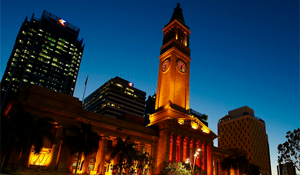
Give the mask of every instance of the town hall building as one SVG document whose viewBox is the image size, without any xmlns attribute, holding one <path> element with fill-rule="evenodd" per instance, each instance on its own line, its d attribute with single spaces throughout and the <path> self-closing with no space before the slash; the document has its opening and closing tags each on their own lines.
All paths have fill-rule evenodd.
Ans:
<svg viewBox="0 0 300 175">
<path fill-rule="evenodd" d="M 155 159 L 154 168 L 149 174 L 159 174 L 164 168 L 163 162 L 184 162 L 189 159 L 204 170 L 207 175 L 226 175 L 227 171 L 222 171 L 221 164 L 222 160 L 230 156 L 245 156 L 247 153 L 241 150 L 230 150 L 219 148 L 214 146 L 214 141 L 218 136 L 205 124 L 195 116 L 191 114 L 189 106 L 190 64 L 192 64 L 190 56 L 189 39 L 191 33 L 183 18 L 182 10 L 178 4 L 175 9 L 170 21 L 163 30 L 163 44 L 159 58 L 159 64 L 157 88 L 157 92 L 155 100 L 155 109 L 153 113 L 149 114 L 149 123 L 145 126 L 144 117 L 115 118 L 84 110 L 81 101 L 77 98 L 34 85 L 25 85 L 19 89 L 19 95 L 17 99 L 10 102 L 4 113 L 8 116 L 21 109 L 29 113 L 36 118 L 45 117 L 49 117 L 55 119 L 55 138 L 53 142 L 47 141 L 40 155 L 34 155 L 33 152 L 28 152 L 25 159 L 22 163 L 22 170 L 18 173 L 23 175 L 52 174 L 70 174 L 74 173 L 76 162 L 76 158 L 71 154 L 64 140 L 68 134 L 67 127 L 74 124 L 79 121 L 91 123 L 95 132 L 103 138 L 99 142 L 99 149 L 94 153 L 83 158 L 86 160 L 78 174 L 112 174 L 111 166 L 117 163 L 110 160 L 110 148 L 116 145 L 116 138 L 126 139 L 129 136 L 134 143 L 139 151 L 148 153 Z M 16 166 L 18 161 L 17 157 L 18 153 L 13 149 L 10 157 L 5 157 L 3 164 L 8 167 L 12 167 Z M 194 152 L 200 148 L 200 157 L 194 157 Z M 233 175 L 243 174 L 237 171 L 231 171 Z M 36 157 L 43 157 L 43 160 Z"/>
</svg>

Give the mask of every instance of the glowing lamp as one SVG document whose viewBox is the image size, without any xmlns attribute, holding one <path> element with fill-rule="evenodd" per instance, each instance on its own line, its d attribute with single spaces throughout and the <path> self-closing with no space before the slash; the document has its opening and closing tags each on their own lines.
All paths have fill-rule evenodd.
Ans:
<svg viewBox="0 0 300 175">
<path fill-rule="evenodd" d="M 66 26 L 67 22 L 65 20 L 61 19 L 58 20 L 58 21 L 62 26 Z"/>
<path fill-rule="evenodd" d="M 178 123 L 182 125 L 183 123 L 184 125 L 184 120 L 183 119 L 179 119 L 178 122 Z"/>
<path fill-rule="evenodd" d="M 196 122 L 192 122 L 191 125 L 192 128 L 194 129 L 198 129 L 198 124 Z"/>
<path fill-rule="evenodd" d="M 205 133 L 210 133 L 209 129 L 205 128 L 204 128 L 201 130 Z"/>
</svg>

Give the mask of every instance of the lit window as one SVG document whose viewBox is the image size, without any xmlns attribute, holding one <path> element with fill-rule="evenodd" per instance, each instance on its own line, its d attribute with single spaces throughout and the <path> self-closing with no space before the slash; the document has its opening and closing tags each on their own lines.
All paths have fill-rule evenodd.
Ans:
<svg viewBox="0 0 300 175">
<path fill-rule="evenodd" d="M 42 148 L 42 149 L 39 154 L 35 154 L 33 150 L 32 151 L 30 154 L 29 164 L 32 165 L 40 165 L 45 166 L 50 164 L 51 160 L 51 148 Z"/>
<path fill-rule="evenodd" d="M 116 85 L 120 87 L 124 87 L 122 85 L 117 83 Z"/>
</svg>

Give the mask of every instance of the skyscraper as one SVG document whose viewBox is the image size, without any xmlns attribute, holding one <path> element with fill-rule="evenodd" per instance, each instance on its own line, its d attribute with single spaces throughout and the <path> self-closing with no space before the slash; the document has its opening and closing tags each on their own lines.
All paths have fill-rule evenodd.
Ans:
<svg viewBox="0 0 300 175">
<path fill-rule="evenodd" d="M 127 115 L 132 115 L 136 116 L 143 117 L 144 112 L 145 108 L 145 99 L 146 93 L 134 87 L 132 82 L 130 82 L 119 77 L 116 77 L 109 80 L 96 90 L 84 99 L 84 106 L 85 110 L 111 117 L 121 119 Z"/>
<path fill-rule="evenodd" d="M 83 39 L 78 40 L 79 31 L 80 29 L 63 19 L 54 15 L 47 11 L 44 11 L 42 15 L 41 19 L 37 19 L 33 14 L 29 22 L 26 17 L 17 36 L 11 55 L 7 63 L 7 66 L 1 82 L 1 108 L 7 104 L 17 90 L 24 83 L 34 84 L 51 89 L 58 92 L 64 93 L 69 95 L 73 95 L 76 82 L 84 48 L 83 43 Z"/>
<path fill-rule="evenodd" d="M 261 174 L 266 175 L 271 175 L 270 159 L 268 139 L 268 135 L 266 133 L 266 129 L 265 122 L 259 118 L 254 115 L 254 110 L 246 106 L 229 111 L 227 115 L 219 120 L 218 127 L 218 137 L 219 135 L 218 144 L 219 148 L 230 149 L 235 148 L 242 149 L 247 151 L 248 158 L 250 162 L 260 167 Z"/>
</svg>

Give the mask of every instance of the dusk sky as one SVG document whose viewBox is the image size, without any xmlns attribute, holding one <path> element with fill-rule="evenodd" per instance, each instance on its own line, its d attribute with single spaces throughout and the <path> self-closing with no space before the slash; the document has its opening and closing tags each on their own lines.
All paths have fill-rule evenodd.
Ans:
<svg viewBox="0 0 300 175">
<path fill-rule="evenodd" d="M 134 83 L 135 87 L 146 92 L 148 97 L 156 92 L 159 63 L 159 58 L 163 35 L 162 29 L 170 20 L 178 1 L 181 5 L 186 25 L 190 28 L 191 33 L 190 38 L 191 59 L 190 74 L 190 107 L 197 111 L 208 115 L 209 128 L 217 134 L 217 126 L 218 120 L 226 115 L 229 111 L 246 105 L 254 110 L 256 115 L 265 121 L 270 147 L 272 174 L 276 175 L 277 155 L 277 145 L 286 141 L 285 135 L 287 131 L 294 130 L 300 126 L 299 111 L 299 0 L 207 0 L 203 1 L 181 0 L 150 1 L 142 0 L 81 1 L 77 0 L 61 1 L 54 0 L 50 1 L 36 0 L 3 0 L 1 4 L 1 62 L 0 73 L 2 78 L 18 32 L 26 16 L 30 19 L 33 13 L 35 17 L 40 18 L 44 9 L 62 18 L 81 29 L 79 39 L 83 38 L 85 46 L 74 95 L 82 100 L 86 76 L 90 74 L 86 90 L 86 96 L 95 90 L 111 78 L 119 76 Z M 213 143 L 217 147 L 217 138 Z"/>
</svg>

